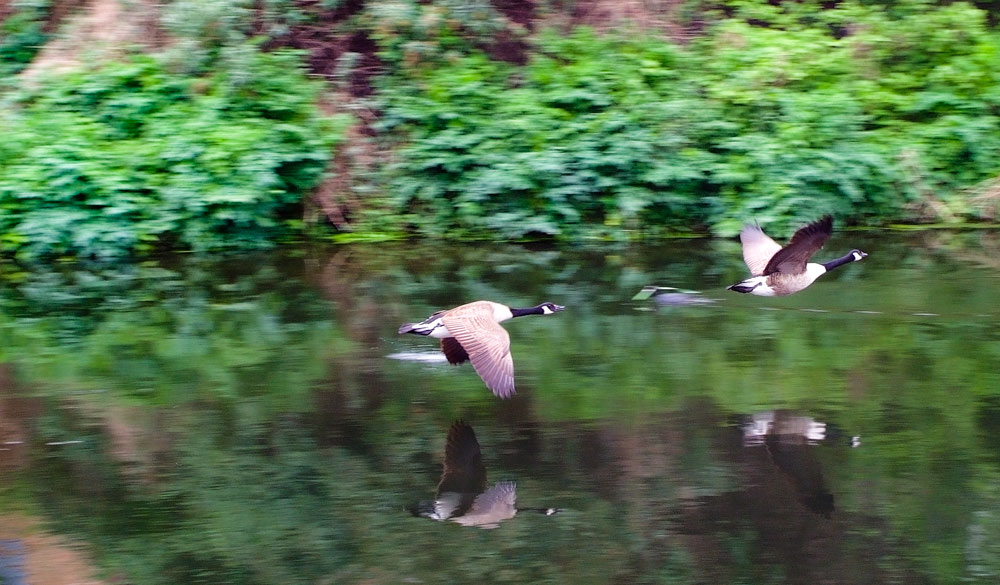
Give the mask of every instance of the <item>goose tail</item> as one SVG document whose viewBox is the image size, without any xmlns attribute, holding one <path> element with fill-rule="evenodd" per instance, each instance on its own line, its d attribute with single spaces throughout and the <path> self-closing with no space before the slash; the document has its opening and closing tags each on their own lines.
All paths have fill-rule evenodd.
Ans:
<svg viewBox="0 0 1000 585">
<path fill-rule="evenodd" d="M 421 500 L 406 507 L 413 517 L 423 517 L 436 519 L 436 515 L 435 502 L 432 500 Z"/>
<path fill-rule="evenodd" d="M 746 281 L 734 284 L 727 287 L 727 290 L 731 290 L 736 292 L 745 294 L 753 291 L 759 284 L 759 283 L 751 285 Z"/>
</svg>

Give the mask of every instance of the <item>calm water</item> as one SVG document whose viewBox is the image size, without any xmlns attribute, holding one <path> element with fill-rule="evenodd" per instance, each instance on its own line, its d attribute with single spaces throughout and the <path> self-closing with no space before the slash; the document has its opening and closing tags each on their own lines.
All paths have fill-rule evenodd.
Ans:
<svg viewBox="0 0 1000 585">
<path fill-rule="evenodd" d="M 311 583 L 996 583 L 1000 578 L 1000 245 L 996 232 L 837 235 L 819 255 L 833 258 L 856 246 L 871 254 L 865 261 L 839 269 L 799 295 L 783 299 L 749 298 L 722 290 L 745 275 L 736 241 L 693 240 L 648 247 L 441 246 L 401 244 L 309 249 L 213 262 L 178 258 L 112 269 L 67 265 L 33 269 L 0 263 L 0 583 Z M 568 306 L 561 314 L 509 322 L 519 394 L 507 402 L 492 397 L 471 368 L 443 364 L 432 339 L 395 335 L 399 324 L 476 298 L 529 307 L 546 299 Z M 469 461 L 477 451 L 483 464 L 464 466 L 463 496 L 450 499 L 461 512 L 481 489 L 493 489 L 479 502 L 516 490 L 517 506 L 559 510 L 556 514 L 524 511 L 488 530 L 416 516 L 437 494 L 449 428 L 461 419 L 475 434 L 455 442 Z M 677 307 L 630 299 L 647 283 L 698 290 L 709 303 Z"/>
</svg>

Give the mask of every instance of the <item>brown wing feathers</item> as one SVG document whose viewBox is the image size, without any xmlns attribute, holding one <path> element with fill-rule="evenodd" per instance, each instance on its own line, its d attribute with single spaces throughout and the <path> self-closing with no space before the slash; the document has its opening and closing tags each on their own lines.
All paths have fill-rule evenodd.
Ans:
<svg viewBox="0 0 1000 585">
<path fill-rule="evenodd" d="M 449 430 L 446 442 L 444 467 L 441 479 L 438 486 L 438 495 L 445 492 L 470 493 L 480 494 L 485 488 L 486 482 L 486 470 L 482 460 L 480 446 L 472 427 L 463 421 L 456 421 Z"/>
<path fill-rule="evenodd" d="M 441 319 L 470 360 L 474 368 L 490 390 L 502 398 L 514 394 L 513 361 L 509 353 L 510 341 L 508 332 L 492 319 L 492 312 L 470 310 L 446 315 Z"/>
<path fill-rule="evenodd" d="M 744 227 L 740 234 L 744 260 L 753 277 L 762 275 L 770 259 L 780 250 L 781 246 L 763 232 L 759 225 L 755 223 Z"/>
<path fill-rule="evenodd" d="M 780 272 L 786 274 L 798 274 L 804 272 L 808 260 L 821 248 L 832 233 L 832 217 L 828 215 L 797 230 L 789 242 L 771 257 L 763 271 L 764 275 Z"/>
<path fill-rule="evenodd" d="M 458 341 L 458 340 L 452 337 L 453 338 L 445 338 L 441 339 L 441 348 L 449 363 L 453 365 L 458 365 L 469 360 L 469 355 Z"/>
</svg>

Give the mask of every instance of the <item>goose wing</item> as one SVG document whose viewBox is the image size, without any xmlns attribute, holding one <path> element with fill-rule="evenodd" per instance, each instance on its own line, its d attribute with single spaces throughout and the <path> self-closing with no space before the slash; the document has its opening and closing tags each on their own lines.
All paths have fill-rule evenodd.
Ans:
<svg viewBox="0 0 1000 585">
<path fill-rule="evenodd" d="M 740 237 L 743 249 L 743 258 L 752 275 L 757 276 L 764 274 L 764 270 L 770 260 L 782 248 L 773 239 L 766 235 L 757 223 L 745 225 L 740 233 Z"/>
<path fill-rule="evenodd" d="M 493 393 L 502 398 L 507 398 L 514 393 L 513 361 L 510 351 L 510 341 L 508 332 L 495 321 L 491 309 L 487 310 L 471 310 L 447 313 L 441 318 L 448 330 L 461 345 L 479 376 Z"/>
<path fill-rule="evenodd" d="M 808 261 L 816 251 L 820 249 L 832 233 L 832 217 L 828 215 L 797 230 L 787 245 L 780 249 L 768 262 L 764 270 L 765 275 L 777 272 L 785 274 L 799 274 L 804 272 Z"/>
<path fill-rule="evenodd" d="M 481 493 L 486 487 L 486 470 L 482 460 L 480 445 L 471 426 L 463 421 L 456 421 L 450 428 L 446 440 L 444 464 L 442 476 L 438 486 L 438 495 L 446 492 L 469 493 Z"/>
<path fill-rule="evenodd" d="M 501 521 L 513 518 L 516 514 L 516 481 L 501 481 L 477 496 L 468 511 L 462 516 L 453 519 L 457 522 L 467 525 L 480 526 L 484 528 L 495 528 Z"/>
<path fill-rule="evenodd" d="M 442 351 L 445 355 L 449 363 L 453 365 L 458 365 L 470 359 L 467 353 L 460 343 L 453 337 L 441 338 L 441 345 Z"/>
<path fill-rule="evenodd" d="M 446 520 L 461 516 L 466 513 L 475 499 L 476 493 L 471 494 L 455 492 L 444 492 L 438 494 L 433 503 L 432 513 L 428 516 L 436 520 Z"/>
</svg>

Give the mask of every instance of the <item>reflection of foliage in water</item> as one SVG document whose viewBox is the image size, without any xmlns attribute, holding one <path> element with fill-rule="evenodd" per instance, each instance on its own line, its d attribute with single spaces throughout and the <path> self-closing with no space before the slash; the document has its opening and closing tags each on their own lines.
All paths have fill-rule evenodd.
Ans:
<svg viewBox="0 0 1000 585">
<path fill-rule="evenodd" d="M 420 520 L 410 519 L 402 507 L 406 496 L 399 486 L 424 484 L 427 479 L 414 473 L 414 444 L 405 440 L 366 445 L 367 457 L 342 446 L 319 448 L 306 430 L 309 423 L 300 416 L 284 416 L 263 426 L 240 420 L 235 408 L 187 413 L 175 420 L 175 464 L 155 485 L 142 487 L 123 483 L 114 474 L 115 466 L 90 449 L 72 448 L 46 458 L 39 475 L 61 477 L 59 485 L 39 483 L 52 515 L 70 530 L 81 531 L 101 552 L 105 566 L 127 573 L 135 583 L 314 583 L 323 578 L 334 582 L 395 582 L 399 575 L 433 575 L 456 582 L 482 581 L 521 582 L 550 580 L 561 571 L 574 569 L 581 582 L 605 583 L 623 552 L 617 547 L 600 552 L 612 540 L 613 525 L 593 527 L 583 515 L 570 515 L 559 524 L 528 518 L 504 533 L 502 543 L 458 529 L 427 534 Z M 83 475 L 105 471 L 100 494 L 87 489 Z M 558 489 L 526 481 L 526 497 Z M 607 517 L 606 503 L 588 501 L 586 510 Z M 579 529 L 588 529 L 585 548 L 577 551 L 569 543 L 580 544 Z M 66 473 L 76 467 L 77 473 L 67 491 Z M 603 573 L 588 564 L 603 556 Z M 539 556 L 539 538 L 547 554 Z M 73 425 L 72 418 L 63 417 L 62 424 Z"/>
<path fill-rule="evenodd" d="M 838 531 L 822 528 L 840 555 L 852 551 L 906 583 L 919 573 L 941 583 L 964 577 L 985 583 L 996 577 L 998 464 L 994 449 L 998 417 L 996 324 L 972 315 L 992 310 L 990 272 L 962 271 L 963 264 L 913 246 L 880 245 L 879 254 L 770 310 L 716 290 L 743 271 L 735 246 L 722 257 L 700 241 L 653 249 L 524 250 L 520 248 L 473 247 L 451 250 L 388 246 L 343 248 L 298 259 L 255 258 L 212 265 L 194 261 L 103 273 L 71 270 L 6 275 L 0 294 L 2 358 L 52 400 L 37 431 L 43 440 L 87 439 L 83 445 L 40 449 L 33 482 L 50 512 L 97 547 L 103 566 L 129 574 L 135 582 L 396 582 L 402 576 L 457 581 L 607 582 L 614 576 L 641 582 L 699 582 L 714 563 L 724 581 L 763 581 L 791 568 L 768 547 L 767 518 L 718 522 L 708 514 L 685 517 L 702 537 L 678 531 L 677 510 L 748 511 L 742 451 L 727 445 L 726 416 L 780 406 L 804 411 L 862 440 L 861 449 L 825 448 L 816 451 L 837 506 Z M 471 298 L 489 298 L 524 304 L 550 299 L 570 306 L 559 318 L 510 323 L 521 402 L 500 403 L 466 370 L 382 360 L 392 350 L 421 343 L 395 337 L 398 322 Z M 521 516 L 490 535 L 449 526 L 431 530 L 404 512 L 406 503 L 433 494 L 444 429 L 457 416 L 473 419 L 496 481 L 513 474 L 525 504 L 552 502 L 570 511 L 554 520 Z M 699 289 L 722 300 L 713 307 L 650 313 L 625 299 L 650 281 Z M 114 424 L 169 437 L 151 457 L 121 459 L 110 444 Z M 149 427 L 115 417 L 124 403 L 166 418 Z M 931 291 L 923 287 L 936 274 L 954 274 Z M 131 472 L 136 460 L 154 461 L 144 475 Z M 888 311 L 881 315 L 857 315 L 857 308 Z M 795 309 L 819 307 L 831 313 L 804 313 Z M 941 317 L 912 316 L 933 308 Z"/>
<path fill-rule="evenodd" d="M 146 266 L 102 270 L 68 269 L 9 274 L 0 296 L 0 309 L 6 315 L 0 359 L 17 364 L 21 377 L 50 385 L 58 383 L 74 391 L 113 391 L 118 398 L 127 396 L 151 403 L 174 403 L 208 397 L 220 399 L 252 396 L 301 398 L 323 371 L 321 357 L 341 350 L 351 344 L 336 334 L 336 327 L 317 296 L 299 287 L 290 287 L 280 267 L 271 264 L 255 270 L 250 257 L 242 268 L 238 262 L 212 266 L 191 262 L 178 267 Z"/>
</svg>

